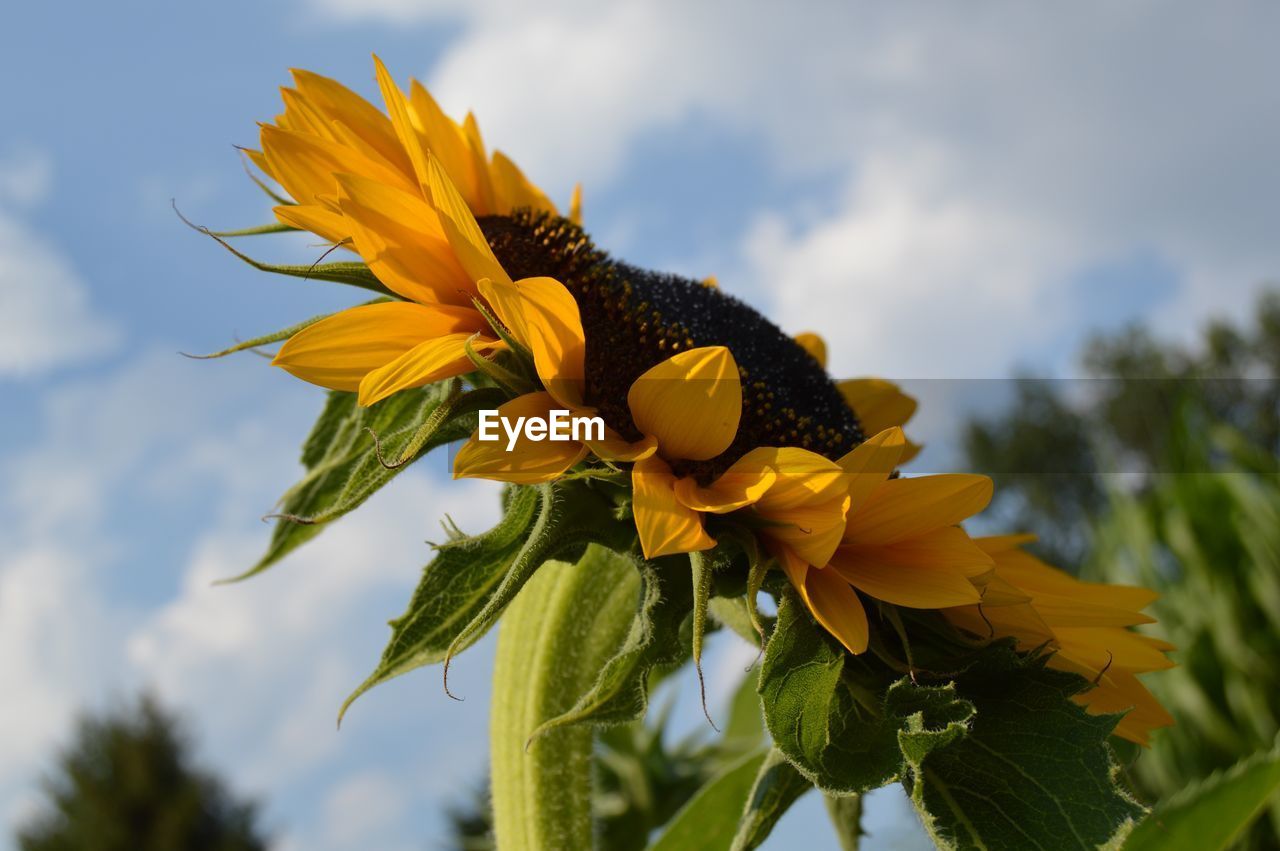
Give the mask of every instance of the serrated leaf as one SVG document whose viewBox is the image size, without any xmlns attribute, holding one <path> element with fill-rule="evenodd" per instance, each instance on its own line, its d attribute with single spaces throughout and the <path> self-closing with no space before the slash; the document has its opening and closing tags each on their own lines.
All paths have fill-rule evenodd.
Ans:
<svg viewBox="0 0 1280 851">
<path fill-rule="evenodd" d="M 1090 849 L 1118 844 L 1144 810 L 1115 783 L 1116 770 L 1106 741 L 1120 716 L 1092 716 L 1070 699 L 1086 684 L 1079 676 L 1045 668 L 1045 658 L 1021 657 L 1004 645 L 993 647 L 955 680 L 955 691 L 975 709 L 966 729 L 920 729 L 914 721 L 899 733 L 907 768 L 902 781 L 936 844 L 945 849 Z"/>
<path fill-rule="evenodd" d="M 761 677 L 761 691 L 767 725 L 778 748 L 807 776 L 829 794 L 861 793 L 901 778 L 938 845 L 955 849 L 1092 848 L 1118 840 L 1143 810 L 1115 784 L 1115 772 L 1107 742 L 1118 716 L 1092 716 L 1070 699 L 1088 684 L 1077 676 L 1045 668 L 1044 660 L 1016 654 L 1007 644 L 994 644 L 964 656 L 950 677 L 922 683 L 899 675 L 870 655 L 850 656 L 809 618 L 792 592 L 780 604 L 777 624 L 766 650 Z"/>
<path fill-rule="evenodd" d="M 1123 846 L 1124 851 L 1216 851 L 1230 847 L 1263 811 L 1280 789 L 1280 749 L 1274 748 L 1243 760 L 1227 771 L 1214 774 L 1157 805 L 1152 813 L 1138 825 Z"/>
<path fill-rule="evenodd" d="M 356 405 L 356 394 L 332 391 L 321 414 L 303 446 L 302 462 L 307 474 L 281 497 L 277 512 L 279 516 L 266 553 L 241 579 L 266 569 L 320 532 L 328 523 L 348 513 L 396 476 L 403 467 L 389 468 L 379 459 L 378 442 L 384 456 L 397 456 L 419 433 L 421 426 L 452 398 L 449 385 L 434 386 L 404 391 L 365 409 Z M 468 436 L 475 427 L 474 411 L 493 402 L 489 391 L 473 391 L 458 398 L 454 393 L 449 416 L 419 447 L 420 452 Z"/>
<path fill-rule="evenodd" d="M 630 721 L 643 717 L 648 698 L 648 676 L 653 667 L 679 661 L 685 658 L 687 647 L 680 628 L 691 612 L 693 603 L 688 561 L 682 557 L 669 557 L 652 561 L 636 558 L 643 584 L 639 604 L 626 640 L 618 652 L 604 667 L 590 690 L 583 694 L 571 709 L 541 726 L 535 735 L 542 735 L 557 727 L 581 724 L 605 725 Z"/>
<path fill-rule="evenodd" d="M 673 818 L 649 851 L 728 851 L 738 830 L 739 820 L 766 755 L 762 751 L 741 758 L 705 784 Z"/>
<path fill-rule="evenodd" d="M 391 622 L 392 636 L 376 669 L 345 701 L 339 713 L 339 720 L 358 697 L 376 685 L 423 666 L 441 662 L 460 631 L 479 613 L 517 557 L 536 519 L 542 501 L 536 488 L 515 486 L 504 494 L 504 513 L 499 523 L 487 532 L 473 537 L 456 538 L 439 547 L 436 556 L 426 568 L 404 614 Z"/>
<path fill-rule="evenodd" d="M 555 485 L 513 486 L 506 491 L 503 521 L 482 536 L 454 538 L 439 548 L 437 557 L 429 564 L 405 614 L 391 622 L 393 634 L 376 669 L 343 704 L 342 713 L 362 694 L 381 683 L 425 665 L 445 662 L 478 641 L 491 627 L 537 569 L 551 559 L 577 561 L 590 544 L 598 542 L 616 548 L 629 542 L 629 536 L 612 515 L 612 507 L 606 498 L 581 482 Z"/>
<path fill-rule="evenodd" d="M 775 747 L 769 753 L 761 765 L 750 793 L 731 847 L 731 851 L 752 851 L 765 841 L 775 825 L 798 798 L 813 788 L 813 784 L 799 773 L 796 769 Z"/>
</svg>

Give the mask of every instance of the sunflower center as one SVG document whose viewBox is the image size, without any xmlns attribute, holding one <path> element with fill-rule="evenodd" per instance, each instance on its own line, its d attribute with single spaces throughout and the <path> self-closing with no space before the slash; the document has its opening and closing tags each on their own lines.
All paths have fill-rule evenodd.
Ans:
<svg viewBox="0 0 1280 851">
<path fill-rule="evenodd" d="M 612 428 L 633 441 L 641 436 L 630 415 L 626 396 L 633 382 L 647 370 L 680 351 L 712 345 L 727 346 L 739 367 L 744 401 L 736 440 L 724 453 L 709 461 L 676 463 L 676 472 L 708 482 L 749 450 L 762 446 L 798 446 L 836 460 L 864 439 L 859 423 L 822 366 L 791 338 L 755 310 L 735 298 L 695 280 L 643 270 L 612 259 L 594 246 L 583 230 L 565 218 L 519 210 L 512 215 L 481 217 L 479 223 L 498 260 L 513 279 L 545 275 L 561 281 L 577 300 L 586 340 L 586 398 Z"/>
</svg>

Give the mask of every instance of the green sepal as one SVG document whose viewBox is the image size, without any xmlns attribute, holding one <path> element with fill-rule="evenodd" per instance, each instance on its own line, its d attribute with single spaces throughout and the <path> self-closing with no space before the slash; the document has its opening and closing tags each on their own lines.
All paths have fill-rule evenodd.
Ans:
<svg viewBox="0 0 1280 851">
<path fill-rule="evenodd" d="M 298 228 L 279 222 L 274 222 L 261 225 L 238 229 L 222 231 L 209 230 L 208 235 L 220 238 L 233 238 L 291 232 L 297 232 Z"/>
<path fill-rule="evenodd" d="M 198 355 L 183 353 L 184 356 L 193 359 L 218 359 L 236 353 L 287 340 L 295 334 L 311 325 L 336 314 L 330 313 L 318 315 L 283 329 L 240 342 L 228 348 L 208 354 Z M 364 302 L 357 306 L 363 306 L 389 302 L 389 298 L 381 297 Z"/>
<path fill-rule="evenodd" d="M 468 436 L 476 428 L 474 411 L 492 399 L 482 391 L 473 391 L 450 403 L 448 418 L 433 417 L 454 391 L 449 383 L 402 391 L 369 407 L 358 407 L 355 393 L 332 391 L 304 446 L 301 461 L 307 473 L 279 499 L 277 521 L 266 554 L 238 580 L 261 572 L 319 533 L 326 524 L 355 509 L 404 467 L 385 465 L 379 456 L 398 456 L 411 447 L 418 453 Z M 430 434 L 423 434 L 424 424 L 434 424 Z"/>
</svg>

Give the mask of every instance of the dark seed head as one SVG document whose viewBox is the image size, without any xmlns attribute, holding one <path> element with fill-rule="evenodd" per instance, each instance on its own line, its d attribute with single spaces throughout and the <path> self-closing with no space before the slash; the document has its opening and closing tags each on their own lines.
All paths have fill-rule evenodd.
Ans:
<svg viewBox="0 0 1280 851">
<path fill-rule="evenodd" d="M 586 339 L 586 398 L 612 428 L 632 440 L 641 437 L 628 412 L 627 393 L 635 379 L 653 366 L 681 351 L 711 345 L 727 346 L 738 364 L 742 385 L 742 415 L 735 441 L 723 454 L 706 462 L 682 462 L 676 471 L 708 482 L 749 450 L 763 446 L 798 446 L 835 460 L 864 440 L 858 421 L 821 365 L 779 328 L 743 302 L 695 280 L 643 270 L 612 259 L 595 247 L 582 229 L 566 219 L 522 210 L 511 215 L 482 217 L 478 221 L 498 260 L 513 279 L 548 275 L 566 285 L 578 303 Z"/>
</svg>

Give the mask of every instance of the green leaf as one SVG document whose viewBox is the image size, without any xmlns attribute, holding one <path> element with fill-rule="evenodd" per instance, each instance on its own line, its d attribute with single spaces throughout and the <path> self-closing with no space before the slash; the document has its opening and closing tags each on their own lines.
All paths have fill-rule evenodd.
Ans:
<svg viewBox="0 0 1280 851">
<path fill-rule="evenodd" d="M 779 820 L 801 795 L 813 788 L 812 783 L 801 775 L 775 747 L 769 753 L 761 765 L 748 799 L 730 851 L 751 851 L 763 843 Z"/>
<path fill-rule="evenodd" d="M 1045 668 L 1045 659 L 1017 655 L 1008 645 L 997 643 L 963 658 L 948 677 L 935 676 L 932 684 L 901 676 L 869 654 L 851 656 L 813 622 L 791 592 L 780 603 L 777 625 L 766 649 L 760 687 L 767 725 L 779 750 L 828 794 L 861 793 L 901 778 L 938 846 L 957 849 L 1090 848 L 1117 841 L 1143 810 L 1115 784 L 1115 767 L 1106 741 L 1119 716 L 1091 716 L 1070 699 L 1088 684 L 1081 677 Z"/>
<path fill-rule="evenodd" d="M 729 851 L 739 826 L 740 815 L 744 809 L 766 756 L 763 751 L 741 758 L 703 786 L 675 816 L 655 843 L 650 847 L 650 851 Z"/>
<path fill-rule="evenodd" d="M 842 851 L 858 851 L 862 833 L 861 826 L 862 803 L 861 796 L 855 795 L 840 796 L 825 795 L 824 800 L 828 814 Z"/>
<path fill-rule="evenodd" d="M 475 410 L 492 405 L 493 391 L 481 390 L 458 396 L 456 386 L 438 385 L 403 391 L 368 408 L 358 407 L 355 394 L 333 391 L 304 445 L 301 459 L 307 474 L 283 495 L 278 505 L 278 519 L 268 549 L 258 563 L 237 579 L 245 578 L 266 569 L 320 532 L 324 525 L 351 511 L 394 477 L 402 467 L 387 468 L 379 458 L 378 441 L 384 453 L 400 453 L 414 441 L 420 443 L 419 452 L 468 436 L 475 429 Z M 435 421 L 436 429 L 425 439 L 419 434 L 422 424 Z M 450 405 L 448 418 L 430 419 L 445 404 Z"/>
<path fill-rule="evenodd" d="M 763 722 L 757 688 L 759 673 L 755 668 L 747 672 L 730 702 L 729 719 L 724 729 L 723 738 L 727 745 L 740 748 L 746 745 L 755 745 L 761 741 L 764 733 Z"/>
<path fill-rule="evenodd" d="M 1116 767 L 1106 742 L 1120 716 L 1092 716 L 1070 699 L 1087 684 L 1078 676 L 1045 668 L 1046 658 L 1019 656 L 1005 645 L 994 645 L 955 680 L 955 691 L 975 709 L 967 728 L 929 728 L 912 715 L 899 737 L 907 767 L 902 781 L 935 843 L 945 849 L 1089 849 L 1118 845 L 1144 810 L 1116 784 Z M 911 701 L 910 689 L 901 688 L 901 698 Z"/>
<path fill-rule="evenodd" d="M 1127 851 L 1216 851 L 1230 847 L 1258 817 L 1280 787 L 1280 748 L 1273 748 L 1241 761 L 1227 771 L 1214 774 L 1163 802 L 1134 830 L 1123 847 Z"/>
<path fill-rule="evenodd" d="M 566 712 L 542 725 L 535 735 L 541 735 L 560 726 L 583 724 L 607 725 L 642 718 L 647 705 L 649 672 L 656 666 L 677 662 L 686 658 L 687 637 L 682 638 L 681 627 L 690 614 L 693 606 L 688 561 L 683 557 L 669 557 L 647 562 L 636 557 L 644 588 L 627 639 L 613 658 L 604 666 L 592 687 Z"/>
<path fill-rule="evenodd" d="M 553 558 L 577 561 L 589 544 L 597 541 L 615 547 L 630 540 L 622 535 L 607 498 L 582 483 L 566 485 L 514 486 L 506 490 L 503 520 L 492 530 L 477 537 L 458 537 L 439 547 L 437 557 L 428 565 L 404 615 L 391 622 L 392 636 L 376 669 L 343 704 L 343 714 L 355 699 L 376 685 L 426 665 L 444 662 L 481 639 L 536 570 Z"/>
<path fill-rule="evenodd" d="M 536 488 L 516 486 L 508 489 L 504 496 L 504 513 L 498 525 L 481 535 L 456 539 L 438 547 L 437 555 L 426 568 L 404 614 L 391 622 L 392 636 L 375 671 L 346 699 L 339 713 L 339 723 L 347 710 L 358 697 L 375 686 L 422 666 L 442 662 L 458 634 L 481 610 L 518 556 L 543 504 L 542 495 Z"/>
</svg>

